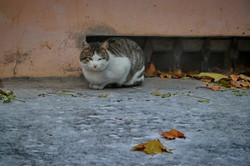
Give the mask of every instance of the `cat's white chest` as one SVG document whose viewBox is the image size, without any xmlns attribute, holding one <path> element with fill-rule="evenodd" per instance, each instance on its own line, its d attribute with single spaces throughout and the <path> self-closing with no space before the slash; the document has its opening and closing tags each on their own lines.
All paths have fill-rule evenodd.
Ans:
<svg viewBox="0 0 250 166">
<path fill-rule="evenodd" d="M 130 71 L 131 67 L 131 63 L 128 57 L 117 57 L 113 55 L 110 52 L 109 57 L 109 59 L 107 67 L 104 70 L 100 71 L 95 71 L 89 70 L 86 66 L 82 65 L 82 67 L 84 74 L 85 78 L 92 84 L 106 84 L 114 83 L 123 84 L 126 80 L 127 76 Z"/>
</svg>

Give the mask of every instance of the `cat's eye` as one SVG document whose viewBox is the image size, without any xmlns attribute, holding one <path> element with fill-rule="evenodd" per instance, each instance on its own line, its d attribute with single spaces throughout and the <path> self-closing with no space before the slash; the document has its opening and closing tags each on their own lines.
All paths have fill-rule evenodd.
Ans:
<svg viewBox="0 0 250 166">
<path fill-rule="evenodd" d="M 104 58 L 99 58 L 98 61 L 102 60 Z"/>
<path fill-rule="evenodd" d="M 81 61 L 86 60 L 86 57 L 80 57 L 80 59 Z"/>
</svg>

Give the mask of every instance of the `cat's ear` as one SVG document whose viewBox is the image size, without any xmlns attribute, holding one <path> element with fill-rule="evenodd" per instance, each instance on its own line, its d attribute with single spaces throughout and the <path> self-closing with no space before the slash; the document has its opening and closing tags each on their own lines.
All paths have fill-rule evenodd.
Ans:
<svg viewBox="0 0 250 166">
<path fill-rule="evenodd" d="M 106 40 L 105 42 L 101 43 L 100 48 L 106 50 L 108 49 L 109 44 Z"/>
<path fill-rule="evenodd" d="M 89 44 L 85 41 L 83 41 L 82 46 L 83 49 L 86 50 L 84 49 L 89 49 L 90 48 Z"/>
</svg>

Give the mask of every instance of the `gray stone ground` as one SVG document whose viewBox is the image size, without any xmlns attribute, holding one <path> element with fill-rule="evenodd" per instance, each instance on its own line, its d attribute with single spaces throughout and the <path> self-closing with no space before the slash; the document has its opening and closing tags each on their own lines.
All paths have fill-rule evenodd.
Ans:
<svg viewBox="0 0 250 166">
<path fill-rule="evenodd" d="M 235 96 L 233 91 L 216 92 L 205 89 L 195 89 L 203 83 L 193 80 L 166 80 L 154 78 L 148 78 L 142 86 L 134 88 L 125 88 L 98 90 L 87 90 L 87 83 L 82 79 L 71 78 L 63 79 L 16 79 L 4 80 L 5 89 L 13 90 L 18 98 L 26 102 L 15 100 L 8 104 L 0 103 L 0 166 L 57 165 L 133 165 L 212 165 L 240 165 L 245 166 L 250 165 L 250 104 L 250 94 L 247 90 L 247 96 Z M 145 142 L 158 138 L 167 148 L 174 149 L 172 154 L 148 155 L 142 152 L 131 151 L 132 146 Z M 173 129 L 183 132 L 188 138 L 169 141 L 161 137 L 159 133 Z M 151 92 L 172 93 L 178 92 L 180 94 L 165 98 L 151 95 Z M 209 103 L 198 102 L 198 98 L 183 95 L 190 91 L 190 95 L 210 99 Z M 99 98 L 99 94 L 107 94 L 108 97 Z M 122 118 L 122 120 L 115 119 Z"/>
</svg>

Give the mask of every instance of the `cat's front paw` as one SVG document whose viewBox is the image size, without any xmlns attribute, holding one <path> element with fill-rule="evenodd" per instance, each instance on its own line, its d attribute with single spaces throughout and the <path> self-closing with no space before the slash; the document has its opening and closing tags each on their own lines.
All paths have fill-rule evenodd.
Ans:
<svg viewBox="0 0 250 166">
<path fill-rule="evenodd" d="M 90 82 L 89 87 L 91 89 L 93 89 L 100 90 L 104 88 L 104 86 L 95 84 L 91 84 Z"/>
</svg>

